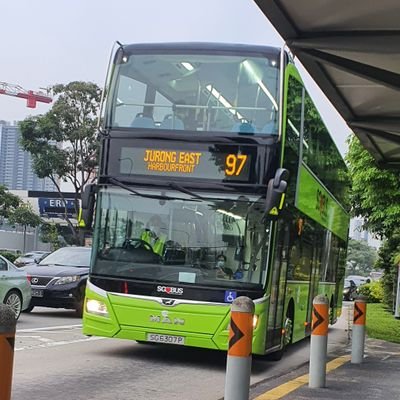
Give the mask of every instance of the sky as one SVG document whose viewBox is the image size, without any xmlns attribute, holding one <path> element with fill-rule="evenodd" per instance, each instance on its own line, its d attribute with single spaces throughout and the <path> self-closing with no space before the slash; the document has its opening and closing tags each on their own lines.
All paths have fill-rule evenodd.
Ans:
<svg viewBox="0 0 400 400">
<path fill-rule="evenodd" d="M 67 83 L 74 80 L 91 81 L 103 86 L 111 50 L 116 39 L 124 44 L 130 43 L 200 41 L 282 46 L 283 40 L 252 0 L 203 0 L 199 1 L 177 0 L 37 0 L 0 0 L 1 19 L 0 28 L 0 81 L 19 85 L 26 89 L 37 90 L 59 83 Z M 346 124 L 302 67 L 298 64 L 307 89 L 317 106 L 340 151 L 344 154 L 347 148 L 345 141 L 351 131 Z M 12 121 L 47 112 L 50 106 L 39 103 L 36 109 L 27 108 L 24 100 L 0 94 L 0 120 Z"/>
</svg>

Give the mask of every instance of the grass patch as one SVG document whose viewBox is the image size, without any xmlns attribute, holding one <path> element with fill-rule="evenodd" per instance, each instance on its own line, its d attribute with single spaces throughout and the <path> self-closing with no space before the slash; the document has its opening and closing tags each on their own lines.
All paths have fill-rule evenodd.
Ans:
<svg viewBox="0 0 400 400">
<path fill-rule="evenodd" d="M 394 316 L 384 305 L 379 303 L 375 304 L 368 303 L 367 306 L 367 311 L 366 326 L 367 334 L 369 337 L 383 340 L 396 343 L 400 343 L 400 320 L 394 318 Z"/>
</svg>

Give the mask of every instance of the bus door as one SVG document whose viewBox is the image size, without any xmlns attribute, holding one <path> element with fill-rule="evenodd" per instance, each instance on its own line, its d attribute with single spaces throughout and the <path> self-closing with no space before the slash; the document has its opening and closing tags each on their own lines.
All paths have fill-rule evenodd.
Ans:
<svg viewBox="0 0 400 400">
<path fill-rule="evenodd" d="M 281 334 L 285 310 L 284 310 L 286 286 L 286 280 L 288 260 L 289 228 L 286 222 L 281 219 L 278 223 L 275 236 L 275 247 L 272 253 L 272 274 L 270 286 L 270 302 L 267 326 L 266 349 L 268 349 L 280 345 L 281 341 Z"/>
<path fill-rule="evenodd" d="M 318 287 L 320 278 L 321 260 L 322 248 L 321 244 L 322 236 L 317 233 L 313 239 L 313 246 L 312 259 L 310 260 L 311 266 L 311 272 L 309 294 L 308 305 L 307 316 L 306 320 L 308 324 L 306 325 L 305 332 L 306 335 L 311 334 L 312 311 L 313 307 L 313 300 L 318 293 Z"/>
</svg>

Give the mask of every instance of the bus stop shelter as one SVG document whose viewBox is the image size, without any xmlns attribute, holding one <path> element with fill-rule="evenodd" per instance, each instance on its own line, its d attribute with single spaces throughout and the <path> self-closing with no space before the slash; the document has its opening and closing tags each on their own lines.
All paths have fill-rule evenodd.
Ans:
<svg viewBox="0 0 400 400">
<path fill-rule="evenodd" d="M 363 144 L 381 166 L 400 168 L 400 0 L 295 0 L 253 0 L 284 39 L 293 54 L 303 65 Z"/>
</svg>

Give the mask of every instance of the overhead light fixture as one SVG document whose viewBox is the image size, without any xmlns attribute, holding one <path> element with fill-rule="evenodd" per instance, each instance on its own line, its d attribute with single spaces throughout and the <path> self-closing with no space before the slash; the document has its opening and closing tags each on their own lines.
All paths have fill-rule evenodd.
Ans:
<svg viewBox="0 0 400 400">
<path fill-rule="evenodd" d="M 223 106 L 227 108 L 233 115 L 237 116 L 240 120 L 245 118 L 239 113 L 239 112 L 235 110 L 231 103 L 223 97 L 221 93 L 210 84 L 206 86 L 206 88 L 219 102 L 223 104 Z"/>
<path fill-rule="evenodd" d="M 190 71 L 194 70 L 194 66 L 191 63 L 187 62 L 181 62 L 181 65 L 186 69 L 189 71 Z"/>
<path fill-rule="evenodd" d="M 221 209 L 217 209 L 216 211 L 220 213 L 228 216 L 236 220 L 243 220 L 243 217 L 240 216 L 225 210 Z"/>
<path fill-rule="evenodd" d="M 244 66 L 247 70 L 250 75 L 255 78 L 255 82 L 259 85 L 262 90 L 267 96 L 270 100 L 275 110 L 278 110 L 278 105 L 275 99 L 267 88 L 264 84 L 258 73 L 255 70 L 251 64 L 249 60 L 245 60 L 243 63 Z"/>
</svg>

